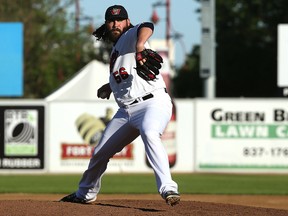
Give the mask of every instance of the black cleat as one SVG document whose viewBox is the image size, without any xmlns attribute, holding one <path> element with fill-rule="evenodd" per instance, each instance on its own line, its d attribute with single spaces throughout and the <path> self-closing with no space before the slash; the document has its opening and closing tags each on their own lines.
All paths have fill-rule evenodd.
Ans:
<svg viewBox="0 0 288 216">
<path fill-rule="evenodd" d="M 180 196 L 179 193 L 172 191 L 169 191 L 165 192 L 162 196 L 164 200 L 165 200 L 168 205 L 173 206 L 179 204 L 180 200 Z"/>
<path fill-rule="evenodd" d="M 73 193 L 64 197 L 60 200 L 58 201 L 61 202 L 69 202 L 73 203 L 88 204 L 93 202 L 96 201 L 96 197 L 90 200 L 79 198 L 76 196 L 76 193 Z"/>
</svg>

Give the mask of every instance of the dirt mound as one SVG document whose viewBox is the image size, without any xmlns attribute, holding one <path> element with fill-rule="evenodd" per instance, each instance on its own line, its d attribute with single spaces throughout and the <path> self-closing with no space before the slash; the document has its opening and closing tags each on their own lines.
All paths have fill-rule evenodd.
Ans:
<svg viewBox="0 0 288 216">
<path fill-rule="evenodd" d="M 180 204 L 173 207 L 166 205 L 166 203 L 157 196 L 139 195 L 111 195 L 98 197 L 97 201 L 91 204 L 84 205 L 80 204 L 57 202 L 63 195 L 28 195 L 18 194 L 16 195 L 1 195 L 0 204 L 0 215 L 7 216 L 21 216 L 25 215 L 30 216 L 44 216 L 59 215 L 64 216 L 66 215 L 71 216 L 78 215 L 82 216 L 99 215 L 103 216 L 108 215 L 115 215 L 119 216 L 124 215 L 158 215 L 196 215 L 206 216 L 210 215 L 217 216 L 234 215 L 245 216 L 258 215 L 264 216 L 269 215 L 277 216 L 288 215 L 288 210 L 282 209 L 249 206 L 234 204 L 219 203 L 206 201 L 189 201 L 187 196 L 184 196 Z M 258 199 L 255 195 L 253 199 Z M 242 195 L 239 200 L 244 197 Z M 223 199 L 220 195 L 220 200 Z M 214 196 L 215 199 L 218 196 Z"/>
</svg>

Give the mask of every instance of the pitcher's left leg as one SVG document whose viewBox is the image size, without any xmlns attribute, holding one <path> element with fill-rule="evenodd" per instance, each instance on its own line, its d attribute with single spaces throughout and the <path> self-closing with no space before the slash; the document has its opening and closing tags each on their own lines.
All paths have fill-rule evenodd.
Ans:
<svg viewBox="0 0 288 216">
<path fill-rule="evenodd" d="M 159 193 L 163 196 L 166 192 L 171 191 L 178 193 L 178 186 L 176 182 L 172 180 L 167 153 L 161 141 L 161 136 L 167 125 L 170 120 L 172 111 L 172 104 L 170 100 L 159 100 L 156 98 L 148 102 L 149 104 L 144 108 L 143 117 L 141 123 L 141 127 L 139 128 L 142 139 L 144 143 L 147 157 L 155 173 L 157 185 Z"/>
</svg>

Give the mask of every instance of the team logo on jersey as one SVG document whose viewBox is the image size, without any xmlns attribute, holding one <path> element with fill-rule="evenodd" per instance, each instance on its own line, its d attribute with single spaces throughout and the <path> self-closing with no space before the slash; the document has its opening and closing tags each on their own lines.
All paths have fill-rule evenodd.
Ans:
<svg viewBox="0 0 288 216">
<path fill-rule="evenodd" d="M 114 51 L 111 55 L 110 62 L 110 73 L 113 72 L 113 69 L 116 61 L 119 55 L 119 51 L 115 50 Z"/>
</svg>

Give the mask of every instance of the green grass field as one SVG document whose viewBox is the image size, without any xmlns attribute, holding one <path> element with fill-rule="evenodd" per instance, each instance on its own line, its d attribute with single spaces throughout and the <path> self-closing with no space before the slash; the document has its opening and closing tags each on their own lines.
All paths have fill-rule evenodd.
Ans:
<svg viewBox="0 0 288 216">
<path fill-rule="evenodd" d="M 179 185 L 180 194 L 242 194 L 265 195 L 288 195 L 288 175 L 260 175 L 229 174 L 173 174 L 173 178 Z M 75 191 L 82 175 L 50 175 L 46 174 L 38 175 L 18 175 L 0 175 L 0 193 L 69 193 Z M 132 194 L 152 194 L 157 193 L 155 178 L 153 174 L 106 174 L 102 180 L 102 187 L 100 193 L 105 194 L 115 194 L 119 193 Z"/>
</svg>

